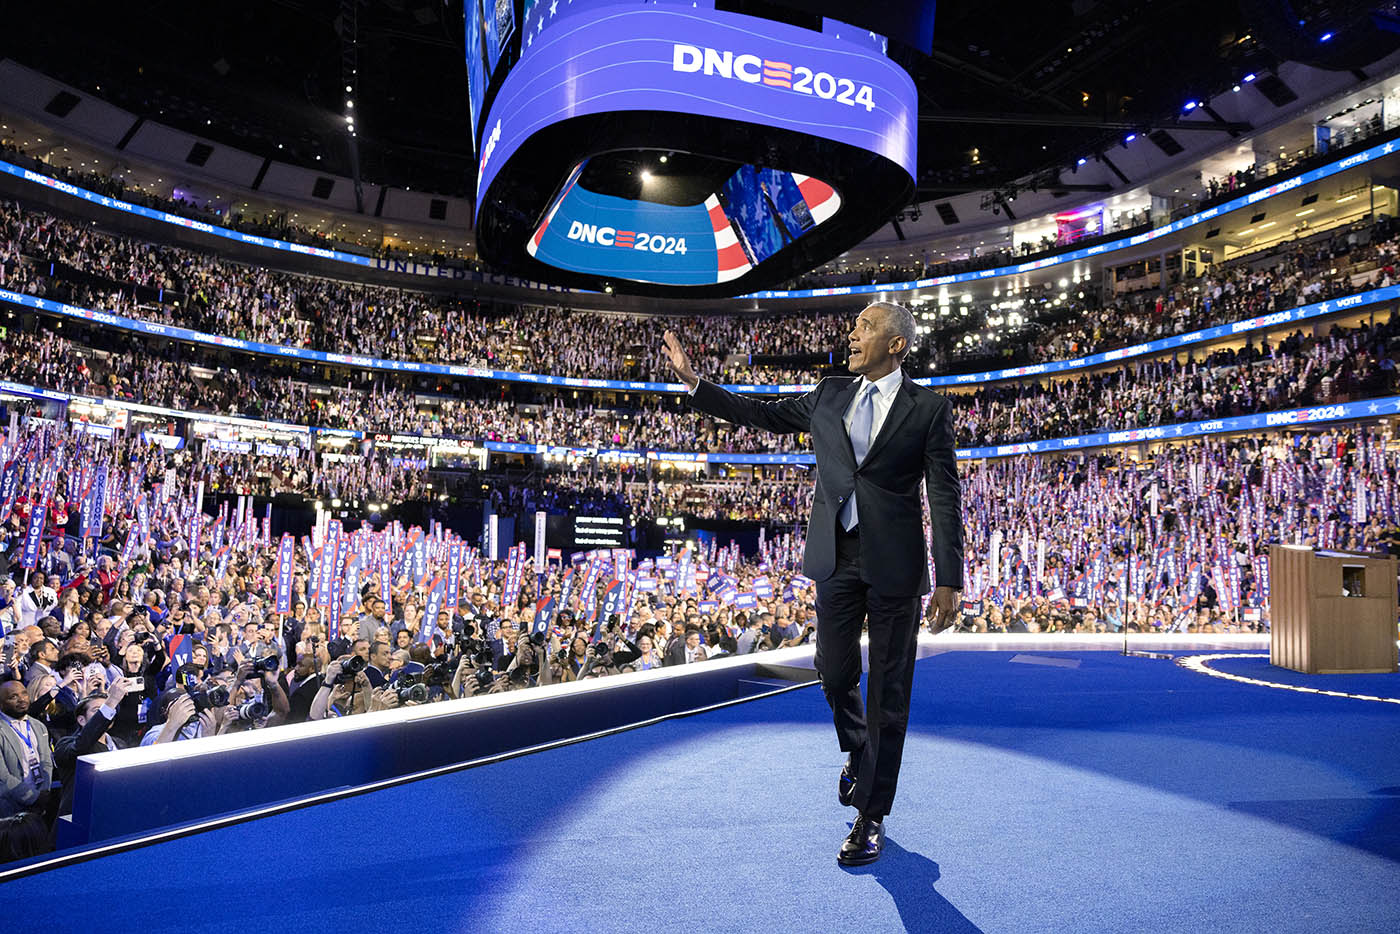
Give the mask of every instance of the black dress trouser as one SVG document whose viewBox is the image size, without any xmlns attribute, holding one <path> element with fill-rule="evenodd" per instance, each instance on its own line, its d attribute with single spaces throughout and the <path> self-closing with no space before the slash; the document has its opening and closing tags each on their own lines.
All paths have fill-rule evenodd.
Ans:
<svg viewBox="0 0 1400 934">
<path fill-rule="evenodd" d="M 888 815 L 894 798 L 907 728 L 915 653 L 919 629 L 920 598 L 883 596 L 860 578 L 860 525 L 848 532 L 838 526 L 836 534 L 836 570 L 828 580 L 817 583 L 817 619 L 815 664 L 826 699 L 831 707 L 840 748 L 844 753 L 863 749 L 853 803 L 863 813 L 874 816 Z M 862 627 L 869 620 L 869 675 L 864 706 L 860 693 Z"/>
</svg>

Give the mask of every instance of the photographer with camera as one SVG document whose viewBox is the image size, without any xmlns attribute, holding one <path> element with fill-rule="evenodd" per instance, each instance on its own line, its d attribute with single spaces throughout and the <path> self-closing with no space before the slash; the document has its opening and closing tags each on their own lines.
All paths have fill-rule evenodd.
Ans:
<svg viewBox="0 0 1400 934">
<path fill-rule="evenodd" d="M 291 710 L 288 698 L 284 692 L 278 678 L 280 657 L 276 654 L 267 654 L 241 664 L 235 673 L 229 691 L 233 700 L 236 713 L 231 730 L 236 731 L 258 728 L 272 722 L 286 722 Z"/>
<path fill-rule="evenodd" d="M 321 685 L 312 703 L 309 715 L 312 721 L 367 712 L 372 690 L 368 677 L 363 671 L 368 665 L 360 655 L 347 654 L 329 664 L 323 673 Z"/>
<path fill-rule="evenodd" d="M 592 651 L 586 636 L 577 634 L 571 641 L 570 646 L 559 653 L 558 657 L 561 670 L 561 681 L 568 682 L 582 680 L 590 676 L 597 659 L 596 654 Z"/>
<path fill-rule="evenodd" d="M 216 735 L 226 731 L 238 712 L 230 705 L 230 695 L 226 689 L 218 686 L 205 687 L 192 680 L 187 665 L 176 675 L 176 685 L 161 693 L 154 702 L 155 721 L 139 742 L 142 746 Z"/>
</svg>

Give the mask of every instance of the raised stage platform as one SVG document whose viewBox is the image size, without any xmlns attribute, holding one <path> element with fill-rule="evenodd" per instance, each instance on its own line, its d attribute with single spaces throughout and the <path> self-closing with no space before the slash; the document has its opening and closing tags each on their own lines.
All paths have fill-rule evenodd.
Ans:
<svg viewBox="0 0 1400 934">
<path fill-rule="evenodd" d="M 1167 659 L 1046 647 L 937 652 L 918 662 L 909 743 L 885 858 L 870 868 L 843 871 L 833 858 L 851 812 L 835 803 L 834 784 L 840 761 L 820 690 L 803 688 L 227 826 L 16 878 L 0 886 L 0 906 L 18 918 L 45 904 L 44 926 L 55 931 L 318 930 L 577 931 L 1298 931 L 1400 931 L 1400 709 L 1395 705 L 1214 678 Z M 1375 695 L 1400 699 L 1400 675 L 1389 675 L 1367 686 Z M 1201 648 L 1244 655 L 1246 646 Z M 1232 670 L 1258 671 L 1246 656 Z"/>
</svg>

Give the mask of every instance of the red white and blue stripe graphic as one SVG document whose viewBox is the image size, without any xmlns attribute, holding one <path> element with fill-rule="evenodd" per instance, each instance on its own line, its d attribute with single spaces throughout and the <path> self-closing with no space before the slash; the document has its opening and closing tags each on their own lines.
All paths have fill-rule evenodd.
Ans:
<svg viewBox="0 0 1400 934">
<path fill-rule="evenodd" d="M 717 254 L 716 282 L 724 282 L 737 278 L 747 273 L 752 267 L 733 229 L 729 219 L 721 206 L 717 195 L 711 194 L 704 202 L 712 224 Z"/>
</svg>

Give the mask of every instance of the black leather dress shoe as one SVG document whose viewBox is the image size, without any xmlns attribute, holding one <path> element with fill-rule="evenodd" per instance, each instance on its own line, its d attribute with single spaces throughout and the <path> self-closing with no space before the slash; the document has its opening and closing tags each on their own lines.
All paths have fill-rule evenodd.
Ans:
<svg viewBox="0 0 1400 934">
<path fill-rule="evenodd" d="M 838 863 L 845 866 L 858 866 L 872 863 L 880 858 L 884 841 L 883 822 L 860 814 L 856 819 L 849 834 L 843 843 L 838 854 Z"/>
<path fill-rule="evenodd" d="M 848 760 L 841 773 L 838 784 L 838 801 L 843 806 L 852 806 L 857 782 L 857 773 L 856 769 L 859 763 L 862 750 L 858 750 L 848 755 Z"/>
</svg>

